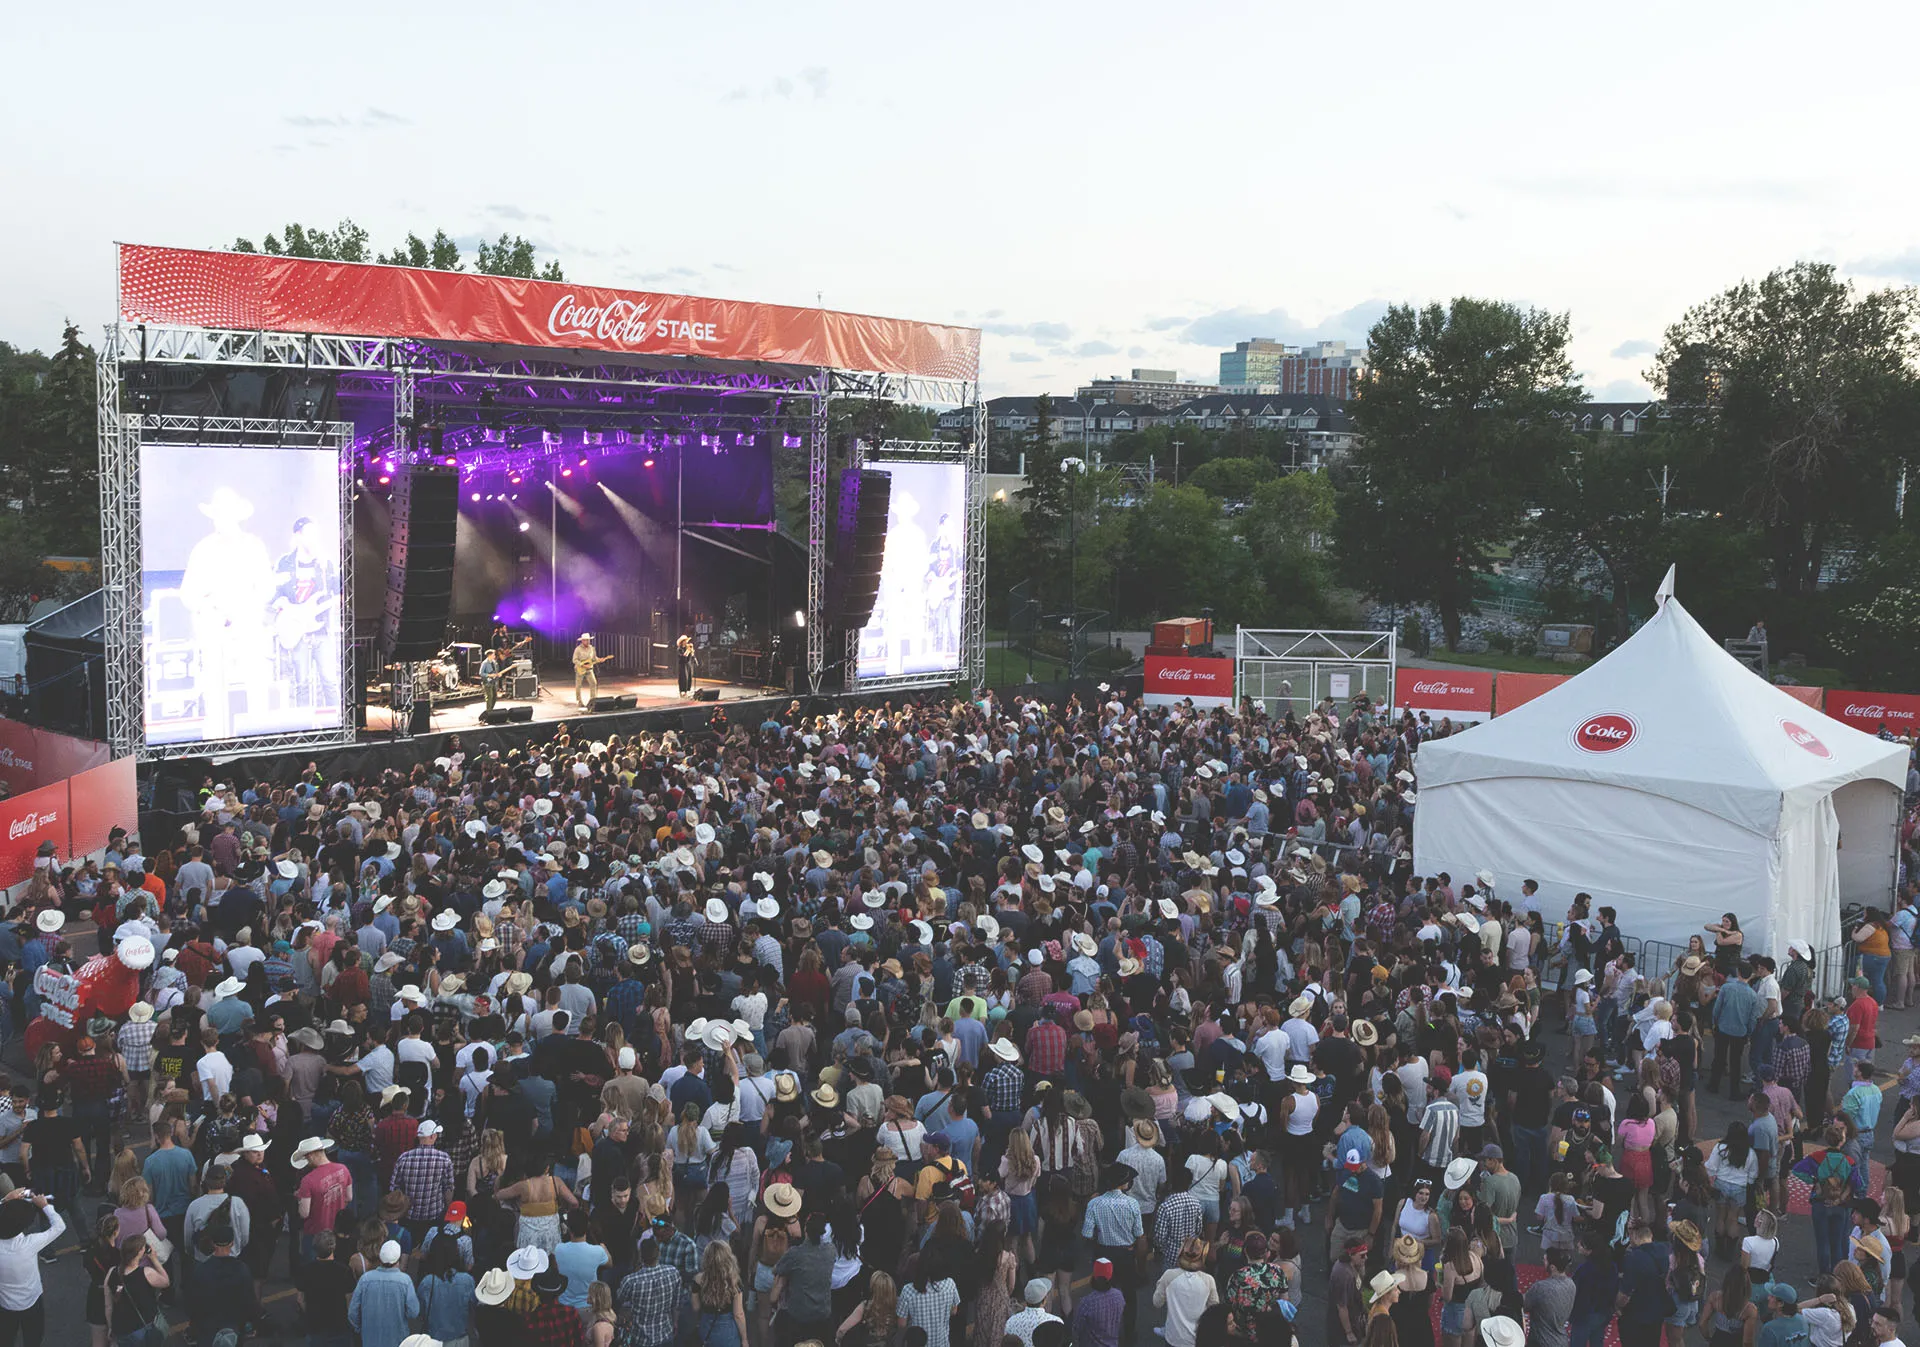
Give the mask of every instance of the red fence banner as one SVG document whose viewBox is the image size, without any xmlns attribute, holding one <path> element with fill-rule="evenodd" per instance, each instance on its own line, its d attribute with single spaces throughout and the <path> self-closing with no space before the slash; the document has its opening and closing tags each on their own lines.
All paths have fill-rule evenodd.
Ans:
<svg viewBox="0 0 1920 1347">
<path fill-rule="evenodd" d="M 0 888 L 9 888 L 29 878 L 40 845 L 52 841 L 59 864 L 104 848 L 110 829 L 117 825 L 133 830 L 137 825 L 137 789 L 135 760 L 129 756 L 95 767 L 68 779 L 0 801 Z"/>
<path fill-rule="evenodd" d="M 1169 705 L 1190 699 L 1198 707 L 1232 706 L 1234 697 L 1235 661 L 1229 658 L 1209 658 L 1151 655 L 1146 656 L 1143 692 L 1145 703 L 1152 705 Z"/>
<path fill-rule="evenodd" d="M 105 743 L 68 736 L 0 717 L 0 779 L 11 793 L 19 793 L 58 782 L 109 760 L 110 751 Z"/>
<path fill-rule="evenodd" d="M 813 309 L 424 269 L 122 244 L 119 252 L 121 318 L 133 323 L 323 335 L 399 338 L 778 363 L 958 380 L 977 379 L 981 333 L 978 329 Z"/>
<path fill-rule="evenodd" d="M 1920 731 L 1920 695 L 1859 691 L 1827 690 L 1824 700 L 1824 713 L 1868 733 L 1876 732 L 1883 725 L 1894 734 L 1909 735 Z"/>
<path fill-rule="evenodd" d="M 70 794 L 67 782 L 61 782 L 0 801 L 0 822 L 5 824 L 4 836 L 0 838 L 0 886 L 11 886 L 29 878 L 38 849 L 43 842 L 53 841 L 60 861 L 67 859 L 70 842 L 69 800 Z"/>
<path fill-rule="evenodd" d="M 1416 669 L 1399 670 L 1395 680 L 1396 711 L 1426 712 L 1435 719 L 1445 716 L 1457 722 L 1473 722 L 1488 718 L 1492 710 L 1496 675 L 1490 671 Z"/>
<path fill-rule="evenodd" d="M 62 859 L 82 856 L 105 848 L 110 830 L 117 825 L 135 832 L 138 827 L 136 764 L 132 757 L 124 757 L 76 775 L 66 783 L 70 790 L 70 840 Z M 166 845 L 160 838 L 153 845 Z"/>
<path fill-rule="evenodd" d="M 1573 675 L 1503 672 L 1497 675 L 1495 695 L 1495 714 L 1505 714 L 1534 699 L 1568 679 Z"/>
<path fill-rule="evenodd" d="M 1799 685 L 1775 685 L 1783 692 L 1799 700 L 1816 709 L 1823 709 L 1824 689 L 1817 685 Z"/>
</svg>

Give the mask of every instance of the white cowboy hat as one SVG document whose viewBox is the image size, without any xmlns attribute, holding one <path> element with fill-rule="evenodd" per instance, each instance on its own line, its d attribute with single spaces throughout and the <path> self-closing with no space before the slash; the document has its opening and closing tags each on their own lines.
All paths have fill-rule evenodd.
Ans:
<svg viewBox="0 0 1920 1347">
<path fill-rule="evenodd" d="M 433 930 L 441 932 L 446 932 L 455 929 L 459 923 L 459 916 L 453 909 L 444 909 L 434 915 L 431 924 Z"/>
<path fill-rule="evenodd" d="M 1160 898 L 1156 904 L 1162 917 L 1168 920 L 1178 919 L 1179 913 L 1178 905 L 1171 898 Z"/>
<path fill-rule="evenodd" d="M 703 846 L 711 844 L 716 836 L 714 828 L 708 823 L 703 822 L 696 825 L 694 835 L 696 843 Z"/>
<path fill-rule="evenodd" d="M 649 947 L 643 943 L 635 943 L 629 947 L 626 958 L 628 962 L 637 966 L 645 965 L 651 958 Z"/>
<path fill-rule="evenodd" d="M 984 913 L 975 918 L 975 924 L 983 936 L 990 942 L 997 941 L 1001 928 L 998 919 L 989 913 Z"/>
<path fill-rule="evenodd" d="M 1020 1056 L 1019 1049 L 1010 1039 L 1000 1038 L 992 1041 L 989 1046 L 991 1052 L 1005 1062 L 1017 1062 Z"/>
<path fill-rule="evenodd" d="M 855 931 L 867 931 L 872 929 L 874 922 L 873 918 L 864 912 L 854 914 L 849 920 L 849 924 Z"/>
<path fill-rule="evenodd" d="M 481 1304 L 489 1306 L 500 1306 L 511 1297 L 515 1288 L 514 1279 L 505 1268 L 497 1268 L 488 1271 L 481 1277 L 474 1291 L 475 1299 Z"/>
<path fill-rule="evenodd" d="M 506 886 L 504 882 L 496 878 L 488 881 L 481 889 L 483 898 L 490 900 L 499 899 L 506 893 Z"/>
<path fill-rule="evenodd" d="M 485 821 L 480 819 L 471 819 L 464 826 L 464 832 L 471 838 L 477 838 L 487 832 L 487 825 Z"/>
<path fill-rule="evenodd" d="M 239 978 L 229 977 L 218 984 L 214 990 L 215 1000 L 227 999 L 239 995 L 244 989 L 244 984 Z"/>
<path fill-rule="evenodd" d="M 58 908 L 49 908 L 41 911 L 35 918 L 35 926 L 40 932 L 50 934 L 58 932 L 63 928 L 65 920 L 63 913 Z"/>
<path fill-rule="evenodd" d="M 735 1041 L 736 1035 L 732 1023 L 716 1020 L 707 1024 L 701 1038 L 706 1047 L 712 1050 L 721 1051 L 732 1045 Z"/>
<path fill-rule="evenodd" d="M 294 879 L 298 873 L 298 868 L 293 861 L 284 858 L 275 862 L 275 868 L 280 877 L 286 879 Z"/>
<path fill-rule="evenodd" d="M 1448 1164 L 1444 1173 L 1444 1184 L 1448 1190 L 1459 1190 L 1471 1179 L 1477 1168 L 1477 1162 L 1470 1158 L 1462 1157 L 1454 1160 Z"/>
<path fill-rule="evenodd" d="M 155 1013 L 154 1008 L 150 1003 L 143 1001 L 138 1001 L 128 1011 L 128 1019 L 134 1023 L 144 1023 L 150 1021 Z"/>
<path fill-rule="evenodd" d="M 306 1168 L 311 1162 L 310 1156 L 330 1150 L 335 1146 L 333 1139 L 321 1137 L 311 1137 L 300 1142 L 290 1160 L 290 1164 L 296 1168 Z"/>
<path fill-rule="evenodd" d="M 1803 960 L 1812 961 L 1812 950 L 1810 944 L 1803 940 L 1793 940 L 1788 943 L 1789 954 L 1798 954 Z"/>
<path fill-rule="evenodd" d="M 1311 1071 L 1306 1065 L 1297 1063 L 1287 1072 L 1287 1080 L 1294 1084 L 1312 1086 L 1316 1079 Z"/>
<path fill-rule="evenodd" d="M 1032 862 L 1039 863 L 1044 860 L 1044 851 L 1039 847 L 1031 842 L 1022 846 L 1021 850 L 1023 855 Z"/>
<path fill-rule="evenodd" d="M 536 815 L 544 817 L 552 813 L 553 803 L 551 799 L 543 797 L 534 801 L 533 811 Z"/>
<path fill-rule="evenodd" d="M 1091 935 L 1085 932 L 1078 932 L 1073 937 L 1073 943 L 1076 950 L 1081 954 L 1087 957 L 1094 957 L 1097 953 L 1097 943 Z"/>
<path fill-rule="evenodd" d="M 549 1265 L 549 1256 L 544 1250 L 533 1246 L 524 1246 L 515 1249 L 507 1260 L 507 1271 L 515 1280 L 528 1280 L 546 1271 Z"/>
<path fill-rule="evenodd" d="M 707 900 L 704 906 L 703 914 L 708 922 L 718 925 L 723 924 L 727 921 L 729 910 L 725 901 L 718 897 L 712 897 Z"/>
<path fill-rule="evenodd" d="M 1242 1115 L 1242 1109 L 1239 1102 L 1224 1092 L 1215 1092 L 1206 1096 L 1207 1101 L 1212 1107 L 1230 1120 L 1238 1121 Z"/>
<path fill-rule="evenodd" d="M 1521 1347 L 1525 1340 L 1525 1334 L 1520 1325 L 1514 1319 L 1504 1316 L 1493 1316 L 1480 1323 L 1480 1335 L 1486 1347 Z"/>
</svg>

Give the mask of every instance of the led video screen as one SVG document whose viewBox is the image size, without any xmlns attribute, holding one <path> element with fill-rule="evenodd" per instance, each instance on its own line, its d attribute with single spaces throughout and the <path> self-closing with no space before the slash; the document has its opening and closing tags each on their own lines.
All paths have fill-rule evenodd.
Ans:
<svg viewBox="0 0 1920 1347">
<path fill-rule="evenodd" d="M 340 457 L 334 449 L 146 444 L 140 448 L 144 733 L 148 744 L 178 744 L 337 728 L 342 726 L 342 665 Z"/>
<path fill-rule="evenodd" d="M 965 469 L 958 463 L 868 462 L 865 467 L 891 476 L 888 530 L 878 598 L 870 621 L 860 634 L 858 676 L 863 679 L 960 670 L 963 605 L 971 598 L 965 592 Z"/>
</svg>

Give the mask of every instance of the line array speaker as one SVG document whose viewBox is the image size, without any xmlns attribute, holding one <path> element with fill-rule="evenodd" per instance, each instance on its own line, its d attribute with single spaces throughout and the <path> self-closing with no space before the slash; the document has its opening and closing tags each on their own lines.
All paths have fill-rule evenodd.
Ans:
<svg viewBox="0 0 1920 1347">
<path fill-rule="evenodd" d="M 443 645 L 451 605 L 458 509 L 458 476 L 455 467 L 438 464 L 415 464 L 402 468 L 394 479 L 386 603 L 381 632 L 381 652 L 394 662 L 413 662 L 432 658 Z"/>
<path fill-rule="evenodd" d="M 840 483 L 840 500 L 836 516 L 826 604 L 827 625 L 854 631 L 866 625 L 875 605 L 885 551 L 892 477 L 886 472 L 865 469 L 843 472 Z"/>
</svg>

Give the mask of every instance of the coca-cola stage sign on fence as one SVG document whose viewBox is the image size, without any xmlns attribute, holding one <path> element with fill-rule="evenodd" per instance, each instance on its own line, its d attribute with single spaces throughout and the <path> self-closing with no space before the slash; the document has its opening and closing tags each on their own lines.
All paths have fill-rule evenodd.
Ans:
<svg viewBox="0 0 1920 1347">
<path fill-rule="evenodd" d="M 1911 734 L 1920 729 L 1920 695 L 1854 691 L 1830 690 L 1825 694 L 1824 709 L 1827 715 L 1868 733 L 1875 733 L 1882 725 L 1897 736 Z"/>
<path fill-rule="evenodd" d="M 1426 712 L 1436 722 L 1444 716 L 1456 723 L 1473 723 L 1488 718 L 1492 710 L 1495 676 L 1492 672 L 1404 669 L 1397 674 L 1395 684 L 1396 711 Z"/>
<path fill-rule="evenodd" d="M 1229 706 L 1233 704 L 1235 663 L 1232 659 L 1147 655 L 1142 693 L 1147 704 L 1162 705 L 1191 700 L 1199 707 Z"/>
</svg>

